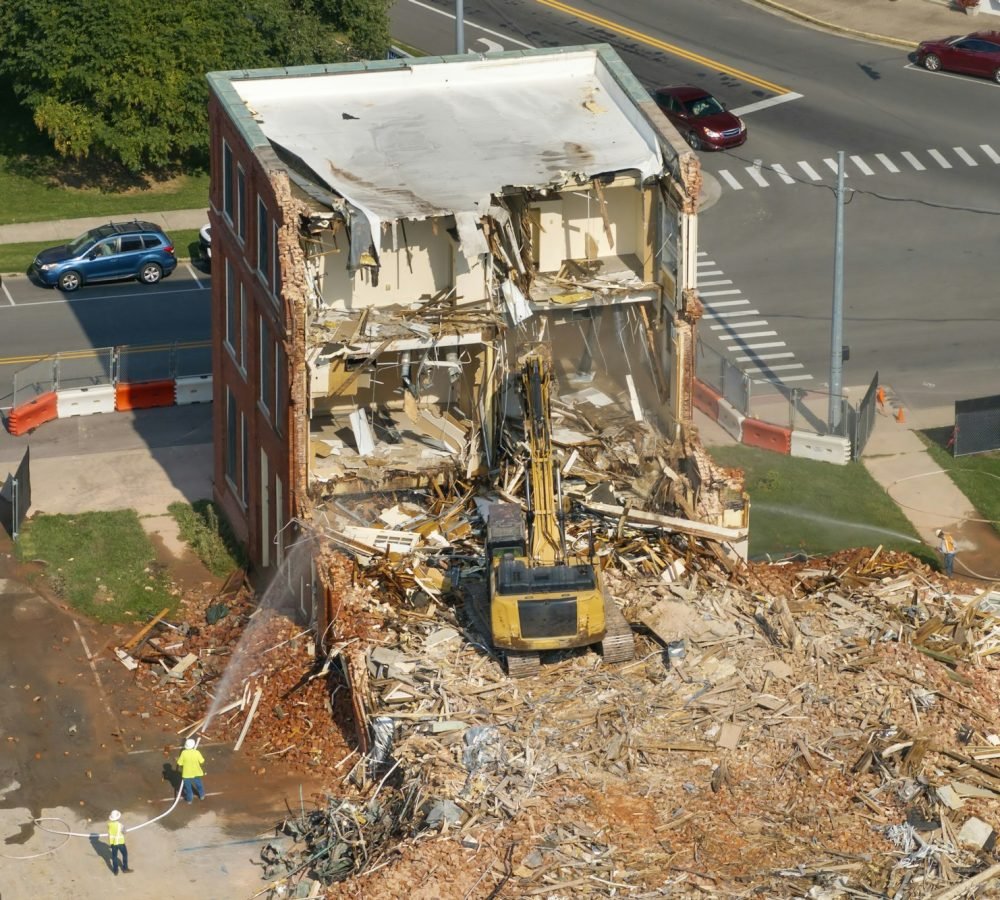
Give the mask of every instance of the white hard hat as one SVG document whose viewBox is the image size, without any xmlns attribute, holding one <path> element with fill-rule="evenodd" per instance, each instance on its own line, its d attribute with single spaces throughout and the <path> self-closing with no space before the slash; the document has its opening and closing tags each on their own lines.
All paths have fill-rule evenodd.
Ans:
<svg viewBox="0 0 1000 900">
<path fill-rule="evenodd" d="M 109 815 L 109 821 L 118 821 L 121 817 L 121 812 L 117 810 L 112 810 Z"/>
<path fill-rule="evenodd" d="M 195 740 L 191 738 L 187 738 L 184 745 L 185 749 L 195 749 Z"/>
</svg>

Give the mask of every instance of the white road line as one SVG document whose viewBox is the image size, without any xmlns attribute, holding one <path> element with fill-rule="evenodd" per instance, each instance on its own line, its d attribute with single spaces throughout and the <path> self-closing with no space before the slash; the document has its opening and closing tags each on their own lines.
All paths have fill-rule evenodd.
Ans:
<svg viewBox="0 0 1000 900">
<path fill-rule="evenodd" d="M 465 25 L 492 35 L 507 43 L 516 44 L 521 47 L 533 49 L 533 45 L 518 40 L 504 33 L 497 32 L 474 23 L 463 16 L 463 21 Z M 421 2 L 418 0 L 407 0 L 412 4 L 427 10 L 444 16 L 454 21 L 456 19 L 456 15 Z"/>
<path fill-rule="evenodd" d="M 758 384 L 775 383 L 779 384 L 788 382 L 808 380 L 813 380 L 813 375 L 794 375 L 790 376 L 772 379 L 755 379 L 753 383 Z"/>
<path fill-rule="evenodd" d="M 805 364 L 799 363 L 785 364 L 773 366 L 757 367 L 750 367 L 744 370 L 747 374 L 759 374 L 765 372 L 775 372 L 799 369 L 803 369 Z"/>
<path fill-rule="evenodd" d="M 0 282 L 0 288 L 2 288 L 4 294 L 12 307 L 16 305 L 13 298 L 10 293 L 7 287 Z"/>
<path fill-rule="evenodd" d="M 914 154 L 908 151 L 902 151 L 901 154 L 911 165 L 916 171 L 925 171 L 926 167 L 918 160 Z"/>
<path fill-rule="evenodd" d="M 797 164 L 810 179 L 814 181 L 820 181 L 822 177 L 808 162 L 800 161 Z"/>
<path fill-rule="evenodd" d="M 830 158 L 824 158 L 823 161 L 827 166 L 834 174 L 838 174 L 838 164 L 836 159 Z M 845 171 L 845 178 L 850 177 L 848 172 Z"/>
<path fill-rule="evenodd" d="M 757 320 L 755 321 L 734 321 L 710 326 L 710 330 L 716 331 L 729 329 L 730 330 L 743 328 L 760 327 L 768 325 L 767 320 Z"/>
<path fill-rule="evenodd" d="M 741 293 L 741 290 L 737 289 L 727 289 L 715 291 L 705 292 L 699 291 L 700 297 L 710 297 L 730 295 L 737 295 Z"/>
<path fill-rule="evenodd" d="M 929 149 L 927 152 L 942 168 L 947 169 L 953 168 L 952 164 L 945 158 L 941 152 L 935 149 Z"/>
<path fill-rule="evenodd" d="M 978 166 L 978 162 L 962 147 L 954 147 L 953 150 L 960 159 L 968 165 L 973 167 Z"/>
<path fill-rule="evenodd" d="M 989 144 L 981 144 L 980 148 L 994 164 L 1000 164 L 1000 156 Z"/>
<path fill-rule="evenodd" d="M 706 281 L 699 281 L 698 283 L 699 287 L 720 286 L 733 284 L 732 279 L 720 279 L 722 280 Z"/>
<path fill-rule="evenodd" d="M 790 352 L 779 353 L 739 357 L 736 360 L 736 362 L 748 362 L 765 361 L 775 359 L 794 358 L 794 353 Z"/>
<path fill-rule="evenodd" d="M 755 332 L 743 335 L 727 335 L 719 336 L 719 341 L 744 341 L 748 339 L 753 339 L 763 337 L 773 337 L 777 335 L 777 331 L 772 330 Z"/>
<path fill-rule="evenodd" d="M 719 170 L 718 175 L 725 180 L 730 187 L 735 190 L 742 190 L 743 186 L 732 176 L 728 170 Z"/>
<path fill-rule="evenodd" d="M 874 170 L 864 161 L 862 157 L 853 154 L 849 159 L 860 169 L 862 173 L 869 176 L 874 174 Z"/>
<path fill-rule="evenodd" d="M 768 99 L 730 110 L 735 115 L 740 116 L 759 111 L 790 101 L 802 98 L 803 95 L 795 92 L 789 92 Z"/>
<path fill-rule="evenodd" d="M 789 175 L 783 166 L 779 164 L 772 164 L 771 169 L 778 174 L 782 181 L 788 184 L 795 184 L 795 179 Z"/>
<path fill-rule="evenodd" d="M 900 170 L 890 159 L 886 154 L 880 153 L 876 153 L 876 157 L 890 173 L 898 173 Z"/>
<path fill-rule="evenodd" d="M 706 256 L 708 255 L 707 251 L 701 250 L 696 253 L 700 257 Z"/>
<path fill-rule="evenodd" d="M 760 311 L 755 309 L 745 310 L 719 312 L 705 312 L 702 318 L 709 319 L 726 319 L 736 317 L 756 316 L 761 315 Z"/>
<path fill-rule="evenodd" d="M 193 279 L 198 286 L 199 289 L 204 289 L 204 286 L 199 279 L 194 269 L 190 264 L 186 264 L 186 268 L 190 273 Z"/>
<path fill-rule="evenodd" d="M 739 352 L 749 350 L 768 349 L 788 346 L 785 341 L 777 341 L 775 342 L 769 342 L 754 344 L 740 344 L 732 346 L 728 348 L 730 352 Z"/>
<path fill-rule="evenodd" d="M 749 305 L 750 301 L 745 299 L 729 301 L 719 301 L 709 304 L 705 304 L 705 308 L 714 311 L 718 308 L 745 305 Z"/>
<path fill-rule="evenodd" d="M 767 181 L 763 177 L 761 173 L 756 166 L 750 166 L 745 169 L 746 173 L 761 187 L 768 187 L 769 185 Z"/>
<path fill-rule="evenodd" d="M 718 270 L 704 271 L 698 271 L 698 277 L 704 277 L 719 276 L 724 274 L 723 270 L 717 269 Z M 715 263 L 709 263 L 713 265 Z"/>
<path fill-rule="evenodd" d="M 704 259 L 700 259 L 696 262 L 698 266 L 713 266 L 718 264 L 713 260 Z M 704 254 L 699 253 L 699 257 Z"/>
<path fill-rule="evenodd" d="M 73 623 L 83 648 L 98 687 L 99 695 L 101 701 L 112 722 L 117 726 L 117 721 L 105 697 L 103 685 L 82 630 L 78 622 L 74 618 Z"/>
</svg>

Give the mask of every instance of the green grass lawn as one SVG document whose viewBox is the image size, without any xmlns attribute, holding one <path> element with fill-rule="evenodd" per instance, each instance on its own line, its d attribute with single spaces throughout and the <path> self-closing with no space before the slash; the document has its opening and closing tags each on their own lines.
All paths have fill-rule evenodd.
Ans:
<svg viewBox="0 0 1000 900">
<path fill-rule="evenodd" d="M 1000 531 L 1000 451 L 955 458 L 942 445 L 951 435 L 951 428 L 932 430 L 920 433 L 932 458 L 948 475 L 979 513 L 981 518 L 990 520 L 996 530 Z"/>
<path fill-rule="evenodd" d="M 38 515 L 26 520 L 17 550 L 22 560 L 44 560 L 45 568 L 41 577 L 52 591 L 76 609 L 101 622 L 142 622 L 165 607 L 174 608 L 177 598 L 170 593 L 170 586 L 165 573 L 156 562 L 155 550 L 134 509 L 108 512 L 95 512 L 76 515 Z"/>
<path fill-rule="evenodd" d="M 170 504 L 168 510 L 177 522 L 181 537 L 215 576 L 226 576 L 236 568 L 247 564 L 245 551 L 233 533 L 227 520 L 221 516 L 215 504 L 208 500 L 200 500 L 192 504 L 177 502 Z"/>
<path fill-rule="evenodd" d="M 844 466 L 776 454 L 743 446 L 709 447 L 710 455 L 723 466 L 742 468 L 746 474 L 746 488 L 751 500 L 750 554 L 752 558 L 781 557 L 796 553 L 825 554 L 854 547 L 879 545 L 912 553 L 932 563 L 934 559 L 932 551 L 920 542 L 912 526 L 881 486 L 876 483 L 862 465 L 854 463 Z"/>
<path fill-rule="evenodd" d="M 38 252 L 49 247 L 56 245 L 58 241 L 32 242 L 0 245 L 0 274 L 24 274 Z M 196 258 L 200 255 L 199 242 L 199 231 L 195 229 L 184 229 L 168 232 L 174 241 L 176 255 L 180 258 Z M 69 234 L 68 238 L 77 237 Z"/>
<path fill-rule="evenodd" d="M 118 192 L 92 187 L 72 187 L 50 178 L 19 174 L 17 163 L 9 157 L 0 156 L 0 223 L 4 225 L 57 219 L 102 216 L 110 217 L 168 210 L 208 208 L 209 177 L 207 173 L 178 176 L 165 182 L 150 182 L 145 186 L 134 186 Z"/>
</svg>

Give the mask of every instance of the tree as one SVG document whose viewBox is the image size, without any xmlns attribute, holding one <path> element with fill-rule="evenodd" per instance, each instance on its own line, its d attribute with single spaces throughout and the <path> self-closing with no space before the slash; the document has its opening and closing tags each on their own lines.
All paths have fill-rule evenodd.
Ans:
<svg viewBox="0 0 1000 900">
<path fill-rule="evenodd" d="M 94 157 L 119 164 L 136 173 L 204 162 L 207 149 L 207 71 L 333 62 L 384 55 L 389 45 L 388 0 L 174 0 L 168 5 L 139 0 L 20 0 L 0 5 L 0 77 L 8 78 L 20 103 L 30 111 L 38 128 L 51 139 L 56 151 L 65 157 Z"/>
</svg>

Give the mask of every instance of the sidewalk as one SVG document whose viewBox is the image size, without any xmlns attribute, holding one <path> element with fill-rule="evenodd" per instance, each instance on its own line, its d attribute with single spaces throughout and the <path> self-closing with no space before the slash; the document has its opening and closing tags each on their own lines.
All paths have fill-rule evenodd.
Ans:
<svg viewBox="0 0 1000 900">
<path fill-rule="evenodd" d="M 962 10 L 954 8 L 949 0 L 750 0 L 777 13 L 823 29 L 853 37 L 910 49 L 923 40 L 983 30 L 1000 30 L 1000 16 L 984 13 L 969 15 Z M 989 6 L 991 0 L 980 0 L 984 6 Z"/>
<path fill-rule="evenodd" d="M 0 244 L 51 241 L 56 242 L 77 237 L 90 229 L 106 224 L 111 221 L 123 222 L 139 220 L 159 225 L 166 231 L 199 228 L 208 222 L 208 209 L 196 209 L 159 212 L 129 213 L 111 216 L 102 216 L 5 225 L 0 225 Z"/>
</svg>

